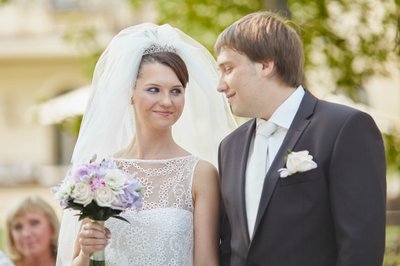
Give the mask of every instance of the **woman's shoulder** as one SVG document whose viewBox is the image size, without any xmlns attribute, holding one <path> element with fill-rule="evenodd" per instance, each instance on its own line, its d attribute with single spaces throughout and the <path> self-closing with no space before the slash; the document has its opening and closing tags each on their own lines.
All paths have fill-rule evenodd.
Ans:
<svg viewBox="0 0 400 266">
<path fill-rule="evenodd" d="M 213 197 L 218 194 L 219 189 L 219 185 L 218 172 L 216 167 L 211 163 L 205 160 L 199 160 L 196 166 L 193 177 L 193 183 L 192 188 L 193 194 L 193 198 L 195 202 L 198 197 Z"/>
<path fill-rule="evenodd" d="M 195 170 L 199 172 L 200 173 L 204 173 L 202 172 L 209 173 L 217 173 L 217 170 L 215 166 L 211 163 L 210 162 L 203 159 L 197 158 L 199 157 L 194 156 L 198 161 L 197 165 Z"/>
<path fill-rule="evenodd" d="M 194 186 L 198 183 L 204 183 L 215 182 L 216 179 L 217 181 L 218 173 L 217 168 L 211 163 L 205 160 L 199 159 L 197 164 L 194 170 Z"/>
</svg>

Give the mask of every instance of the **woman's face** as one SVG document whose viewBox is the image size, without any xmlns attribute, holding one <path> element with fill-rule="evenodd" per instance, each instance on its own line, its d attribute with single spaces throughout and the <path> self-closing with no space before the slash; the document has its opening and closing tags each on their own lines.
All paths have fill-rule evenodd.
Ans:
<svg viewBox="0 0 400 266">
<path fill-rule="evenodd" d="M 29 211 L 23 213 L 19 215 L 12 221 L 10 230 L 11 234 L 15 247 L 18 251 L 23 257 L 29 257 L 39 256 L 47 252 L 51 251 L 51 242 L 53 234 L 54 233 L 51 225 L 49 221 L 44 213 L 39 211 Z"/>
<path fill-rule="evenodd" d="M 146 63 L 141 66 L 141 71 L 136 83 L 132 98 L 136 116 L 137 128 L 146 128 L 160 130 L 170 129 L 174 123 L 178 120 L 181 115 L 183 110 L 185 97 L 184 98 L 185 89 L 172 69 L 167 66 L 157 63 Z"/>
</svg>

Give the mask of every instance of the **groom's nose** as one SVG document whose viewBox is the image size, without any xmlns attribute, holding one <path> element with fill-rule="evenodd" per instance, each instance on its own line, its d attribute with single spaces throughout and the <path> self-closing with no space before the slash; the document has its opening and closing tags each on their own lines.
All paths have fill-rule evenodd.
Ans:
<svg viewBox="0 0 400 266">
<path fill-rule="evenodd" d="M 217 91 L 221 93 L 224 93 L 227 89 L 228 88 L 227 85 L 223 79 L 222 75 L 219 80 L 219 82 L 217 87 Z"/>
</svg>

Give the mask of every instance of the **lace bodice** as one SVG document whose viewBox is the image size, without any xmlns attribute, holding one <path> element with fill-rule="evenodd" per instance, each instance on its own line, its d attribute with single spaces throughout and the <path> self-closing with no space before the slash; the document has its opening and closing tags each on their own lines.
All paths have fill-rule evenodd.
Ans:
<svg viewBox="0 0 400 266">
<path fill-rule="evenodd" d="M 106 265 L 142 265 L 151 266 L 176 265 L 189 266 L 193 264 L 193 215 L 192 192 L 192 181 L 194 170 L 199 158 L 193 156 L 188 156 L 165 160 L 136 160 L 114 159 L 120 168 L 132 174 L 145 187 L 143 209 L 139 211 L 129 210 L 120 215 L 130 221 L 130 224 L 113 218 L 106 221 L 106 225 L 111 231 L 111 240 L 106 249 Z"/>
</svg>

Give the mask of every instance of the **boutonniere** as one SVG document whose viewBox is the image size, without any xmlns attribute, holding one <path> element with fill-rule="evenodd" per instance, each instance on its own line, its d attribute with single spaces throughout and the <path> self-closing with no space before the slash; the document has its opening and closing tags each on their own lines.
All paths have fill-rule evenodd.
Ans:
<svg viewBox="0 0 400 266">
<path fill-rule="evenodd" d="M 280 178 L 285 178 L 295 173 L 300 172 L 304 172 L 317 168 L 317 163 L 312 160 L 313 156 L 309 154 L 309 151 L 305 150 L 296 152 L 289 151 L 286 160 L 286 168 L 282 168 L 277 171 L 280 173 Z"/>
</svg>

